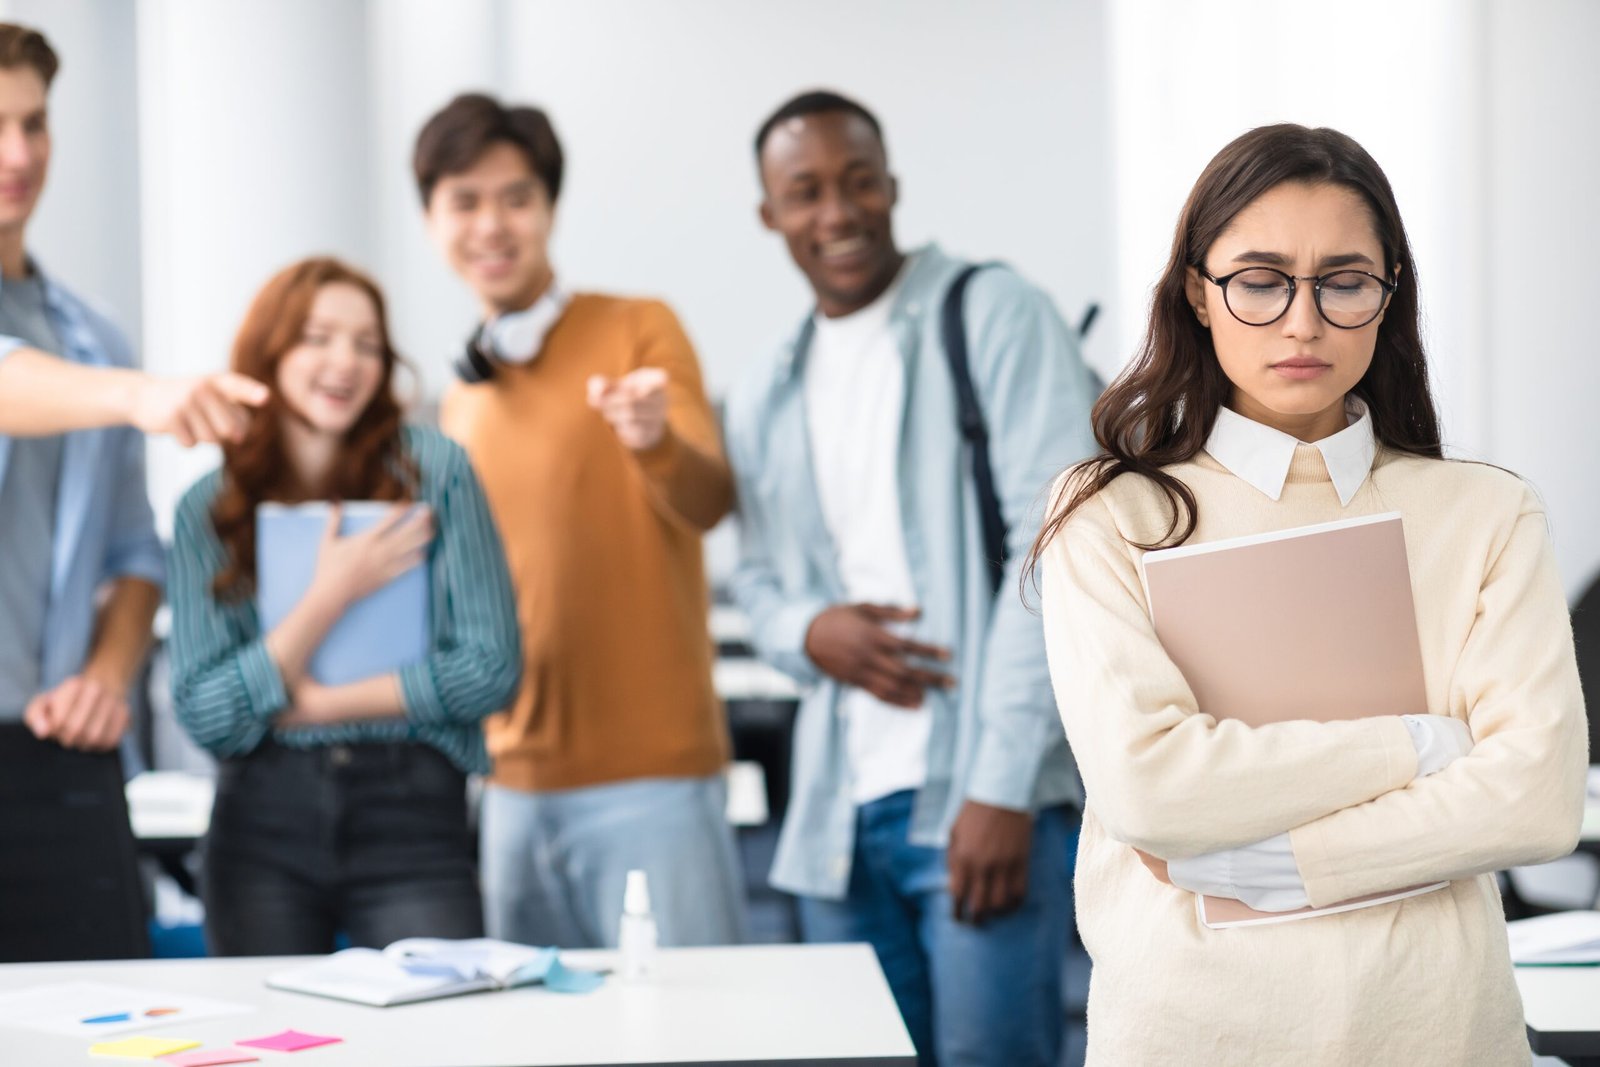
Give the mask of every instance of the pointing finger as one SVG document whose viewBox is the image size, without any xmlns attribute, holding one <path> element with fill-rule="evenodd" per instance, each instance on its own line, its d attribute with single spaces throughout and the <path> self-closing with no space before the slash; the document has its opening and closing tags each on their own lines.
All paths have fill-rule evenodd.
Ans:
<svg viewBox="0 0 1600 1067">
<path fill-rule="evenodd" d="M 213 380 L 214 385 L 228 400 L 240 404 L 256 407 L 265 403 L 269 395 L 268 387 L 258 380 L 232 372 L 227 372 L 216 376 Z"/>
</svg>

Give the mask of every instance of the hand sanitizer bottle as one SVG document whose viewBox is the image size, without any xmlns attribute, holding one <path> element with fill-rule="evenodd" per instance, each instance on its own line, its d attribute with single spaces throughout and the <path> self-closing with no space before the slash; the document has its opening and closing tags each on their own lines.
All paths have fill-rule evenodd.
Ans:
<svg viewBox="0 0 1600 1067">
<path fill-rule="evenodd" d="M 651 909 L 646 872 L 635 868 L 627 873 L 619 936 L 622 978 L 626 982 L 639 982 L 648 980 L 654 968 L 654 958 L 657 945 L 657 928 Z"/>
</svg>

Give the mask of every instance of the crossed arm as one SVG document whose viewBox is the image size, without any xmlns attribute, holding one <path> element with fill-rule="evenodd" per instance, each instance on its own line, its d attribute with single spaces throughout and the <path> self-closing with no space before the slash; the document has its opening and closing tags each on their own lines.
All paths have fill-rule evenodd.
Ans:
<svg viewBox="0 0 1600 1067">
<path fill-rule="evenodd" d="M 1320 906 L 1362 895 L 1551 859 L 1571 850 L 1581 820 L 1585 759 L 1583 712 L 1565 607 L 1541 511 L 1526 507 L 1482 580 L 1474 622 L 1451 679 L 1451 706 L 1462 710 L 1475 742 L 1471 752 L 1432 776 L 1418 777 L 1417 749 L 1400 717 L 1380 717 L 1335 723 L 1285 722 L 1252 729 L 1200 713 L 1187 686 L 1160 647 L 1144 609 L 1137 569 L 1100 502 L 1093 500 L 1047 551 L 1044 570 L 1046 631 L 1062 714 L 1096 811 L 1111 836 L 1164 861 L 1244 848 L 1287 834 L 1309 904 Z"/>
</svg>

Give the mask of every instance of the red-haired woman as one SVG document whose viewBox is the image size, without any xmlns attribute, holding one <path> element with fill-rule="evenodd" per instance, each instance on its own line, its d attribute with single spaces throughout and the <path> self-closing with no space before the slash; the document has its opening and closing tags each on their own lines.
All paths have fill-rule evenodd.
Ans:
<svg viewBox="0 0 1600 1067">
<path fill-rule="evenodd" d="M 220 956 L 329 952 L 340 930 L 356 945 L 379 946 L 404 936 L 470 937 L 481 934 L 481 906 L 465 809 L 465 774 L 488 769 L 478 720 L 504 706 L 520 679 L 519 634 L 501 544 L 473 472 L 462 450 L 433 430 L 404 425 L 391 381 L 398 358 L 390 343 L 381 293 L 368 278 L 336 260 L 315 257 L 282 270 L 256 297 L 234 343 L 232 370 L 267 383 L 272 395 L 239 443 L 226 449 L 223 466 L 190 488 L 176 514 L 171 588 L 173 689 L 176 714 L 192 738 L 220 758 L 217 795 L 203 861 L 207 938 Z M 430 574 L 431 648 L 425 660 L 388 674 L 329 688 L 307 676 L 308 659 L 349 605 L 423 560 Z M 263 633 L 255 605 L 255 509 L 260 503 L 323 500 L 395 500 L 389 516 L 362 533 L 338 537 L 335 507 L 311 583 L 298 605 L 273 629 Z"/>
</svg>

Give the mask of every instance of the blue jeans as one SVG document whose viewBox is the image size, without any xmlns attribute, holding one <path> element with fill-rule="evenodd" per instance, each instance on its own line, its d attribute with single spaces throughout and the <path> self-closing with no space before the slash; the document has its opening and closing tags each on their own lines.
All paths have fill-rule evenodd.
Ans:
<svg viewBox="0 0 1600 1067">
<path fill-rule="evenodd" d="M 802 896 L 799 915 L 805 941 L 866 941 L 874 947 L 923 1067 L 1057 1067 L 1063 1023 L 1062 970 L 1072 925 L 1071 837 L 1080 816 L 1070 807 L 1047 808 L 1036 816 L 1027 894 L 1020 908 L 977 928 L 952 919 L 945 849 L 912 845 L 907 839 L 914 792 L 903 791 L 859 807 L 848 895 L 842 902 Z"/>
<path fill-rule="evenodd" d="M 482 800 L 480 846 L 486 921 L 490 936 L 527 944 L 573 948 L 614 947 L 617 943 L 626 874 L 630 868 L 645 869 L 660 942 L 664 947 L 737 943 L 743 936 L 743 889 L 732 832 L 725 818 L 726 788 L 721 775 L 700 779 L 646 779 L 561 791 L 527 792 L 488 785 Z"/>
</svg>

